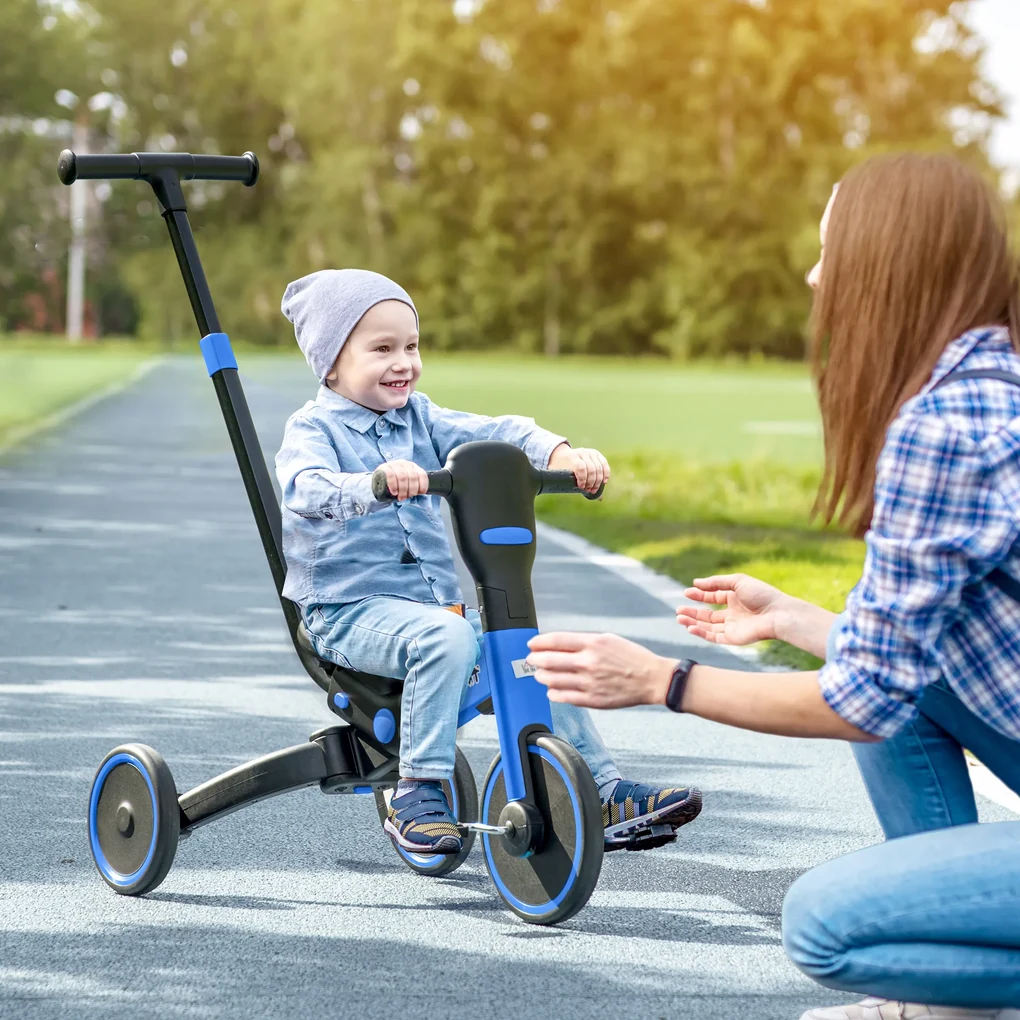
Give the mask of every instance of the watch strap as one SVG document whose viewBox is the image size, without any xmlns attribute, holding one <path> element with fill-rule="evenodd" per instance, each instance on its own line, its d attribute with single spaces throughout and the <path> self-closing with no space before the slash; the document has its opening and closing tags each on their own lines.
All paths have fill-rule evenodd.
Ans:
<svg viewBox="0 0 1020 1020">
<path fill-rule="evenodd" d="M 685 658 L 681 660 L 673 670 L 665 701 L 666 706 L 672 711 L 679 713 L 683 711 L 681 707 L 684 692 L 692 669 L 696 664 L 693 660 Z"/>
</svg>

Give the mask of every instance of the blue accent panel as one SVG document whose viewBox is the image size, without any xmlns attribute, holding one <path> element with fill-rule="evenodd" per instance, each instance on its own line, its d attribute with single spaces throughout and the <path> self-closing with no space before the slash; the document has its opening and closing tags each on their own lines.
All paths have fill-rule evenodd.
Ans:
<svg viewBox="0 0 1020 1020">
<path fill-rule="evenodd" d="M 226 333 L 212 333 L 200 339 L 200 347 L 210 376 L 225 368 L 237 369 L 237 363 Z"/>
<path fill-rule="evenodd" d="M 126 887 L 134 883 L 149 867 L 152 861 L 159 832 L 159 820 L 155 794 L 152 781 L 142 762 L 136 756 L 126 753 L 119 753 L 106 762 L 97 776 L 92 786 L 89 805 L 89 836 L 92 853 L 98 868 L 105 878 L 115 886 Z M 117 871 L 110 865 L 102 851 L 98 836 L 96 818 L 98 803 L 106 777 L 112 769 L 121 764 L 128 764 L 136 768 L 144 778 L 148 787 L 152 803 L 153 813 L 153 834 L 146 857 L 141 866 L 133 873 L 125 875 Z"/>
<path fill-rule="evenodd" d="M 480 715 L 476 706 L 487 699 L 491 695 L 487 669 L 484 660 L 480 664 L 480 669 L 478 681 L 475 685 L 467 688 L 461 703 L 457 726 L 459 728 Z"/>
<path fill-rule="evenodd" d="M 372 794 L 374 789 L 370 786 L 357 786 L 352 789 L 355 794 Z"/>
<path fill-rule="evenodd" d="M 377 711 L 374 716 L 373 721 L 373 732 L 377 740 L 384 744 L 390 743 L 394 738 L 396 731 L 396 723 L 393 713 L 388 709 L 383 708 Z"/>
<path fill-rule="evenodd" d="M 480 534 L 480 539 L 483 544 L 490 545 L 528 545 L 533 542 L 534 536 L 530 529 L 519 527 L 508 527 L 485 528 Z"/>
<path fill-rule="evenodd" d="M 539 632 L 534 627 L 485 632 L 483 636 L 484 669 L 488 675 L 501 752 L 506 772 L 507 800 L 520 800 L 527 794 L 518 742 L 519 733 L 526 727 L 536 723 L 544 725 L 549 731 L 553 730 L 550 707 L 546 688 L 529 675 L 515 677 L 512 663 L 526 658 L 529 652 L 527 642 Z"/>
<path fill-rule="evenodd" d="M 492 837 L 488 834 L 482 834 L 482 842 L 488 871 L 503 898 L 524 913 L 534 916 L 544 915 L 557 907 L 572 887 L 578 876 L 580 864 L 584 850 L 580 808 L 578 795 L 559 762 L 550 754 L 542 748 L 532 746 L 527 750 L 550 764 L 559 773 L 570 796 L 573 810 L 575 830 L 575 847 L 570 874 L 566 883 L 557 896 L 541 904 L 525 903 L 512 894 L 501 879 L 492 857 L 491 842 Z M 484 792 L 481 819 L 485 822 L 489 816 L 491 796 L 499 776 L 503 770 L 503 760 L 491 775 L 490 783 Z"/>
<path fill-rule="evenodd" d="M 350 702 L 347 694 L 343 692 L 339 692 L 334 695 L 333 699 L 334 705 L 343 710 L 348 708 Z"/>
</svg>

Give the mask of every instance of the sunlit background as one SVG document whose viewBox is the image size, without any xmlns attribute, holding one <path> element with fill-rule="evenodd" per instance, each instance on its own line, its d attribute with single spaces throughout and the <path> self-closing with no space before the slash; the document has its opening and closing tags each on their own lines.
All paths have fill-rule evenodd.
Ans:
<svg viewBox="0 0 1020 1020">
<path fill-rule="evenodd" d="M 410 291 L 421 311 L 426 391 L 439 402 L 483 413 L 519 412 L 614 456 L 614 491 L 599 515 L 547 508 L 561 523 L 683 579 L 717 569 L 746 569 L 836 609 L 858 574 L 862 548 L 806 528 L 821 450 L 816 405 L 803 358 L 810 297 L 803 276 L 818 255 L 817 221 L 835 179 L 871 153 L 906 148 L 955 152 L 998 182 L 1015 222 L 1020 211 L 1020 4 L 1015 0 L 455 0 L 2 0 L 0 24 L 0 443 L 9 443 L 58 408 L 122 380 L 152 356 L 195 359 L 195 326 L 153 196 L 141 182 L 58 184 L 55 171 L 59 150 L 256 152 L 263 168 L 258 186 L 186 184 L 191 216 L 220 317 L 240 353 L 246 387 L 290 387 L 296 407 L 312 386 L 278 306 L 287 282 L 316 268 L 357 265 L 390 274 Z"/>
</svg>

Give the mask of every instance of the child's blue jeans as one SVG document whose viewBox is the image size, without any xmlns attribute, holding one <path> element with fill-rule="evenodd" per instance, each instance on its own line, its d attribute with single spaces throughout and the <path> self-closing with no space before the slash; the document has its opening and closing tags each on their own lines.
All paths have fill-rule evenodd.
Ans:
<svg viewBox="0 0 1020 1020">
<path fill-rule="evenodd" d="M 346 605 L 316 605 L 305 612 L 305 623 L 313 645 L 321 657 L 357 671 L 404 680 L 401 708 L 401 735 L 400 776 L 407 778 L 451 779 L 454 767 L 457 723 L 461 703 L 469 691 L 468 682 L 481 656 L 482 631 L 478 612 L 469 608 L 465 618 L 438 606 L 379 596 Z M 575 747 L 589 766 L 598 787 L 621 776 L 587 712 L 573 705 L 551 704 L 554 732 Z"/>
</svg>

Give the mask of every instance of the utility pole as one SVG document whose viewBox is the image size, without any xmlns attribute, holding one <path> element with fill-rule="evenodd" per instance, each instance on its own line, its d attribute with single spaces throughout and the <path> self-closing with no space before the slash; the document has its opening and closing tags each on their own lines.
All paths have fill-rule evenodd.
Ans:
<svg viewBox="0 0 1020 1020">
<path fill-rule="evenodd" d="M 69 251 L 66 316 L 66 337 L 72 343 L 80 342 L 82 338 L 84 305 L 84 290 L 86 263 L 86 226 L 87 186 L 85 181 L 77 181 L 70 187 L 70 221 L 72 238 Z M 88 142 L 87 107 L 83 102 L 75 122 L 73 150 L 79 154 L 87 152 Z"/>
</svg>

